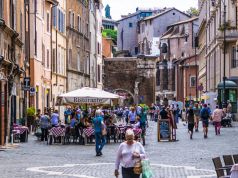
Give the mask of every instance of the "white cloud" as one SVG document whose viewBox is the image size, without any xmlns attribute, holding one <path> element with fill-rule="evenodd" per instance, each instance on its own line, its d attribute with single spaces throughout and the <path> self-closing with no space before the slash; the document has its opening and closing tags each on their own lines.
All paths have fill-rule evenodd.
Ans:
<svg viewBox="0 0 238 178">
<path fill-rule="evenodd" d="M 106 6 L 108 3 L 111 8 L 111 14 L 112 18 L 116 20 L 120 19 L 121 15 L 128 15 L 126 14 L 135 12 L 137 7 L 147 8 L 151 8 L 158 7 L 156 8 L 170 7 L 174 7 L 182 11 L 185 11 L 191 7 L 197 7 L 198 1 L 196 0 L 102 0 L 104 6 Z M 103 9 L 103 16 L 105 16 L 105 12 Z"/>
</svg>

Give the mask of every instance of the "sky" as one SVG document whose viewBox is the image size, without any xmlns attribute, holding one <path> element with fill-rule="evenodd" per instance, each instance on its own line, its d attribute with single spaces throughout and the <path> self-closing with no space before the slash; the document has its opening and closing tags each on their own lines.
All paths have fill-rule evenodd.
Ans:
<svg viewBox="0 0 238 178">
<path fill-rule="evenodd" d="M 156 8 L 170 7 L 174 7 L 182 11 L 185 11 L 191 7 L 196 7 L 197 9 L 198 4 L 198 0 L 102 0 L 104 7 L 105 7 L 108 3 L 111 8 L 110 10 L 112 19 L 117 20 L 121 19 L 121 15 L 126 15 L 129 13 L 133 13 L 135 12 L 137 7 L 147 8 L 151 8 L 158 7 Z M 103 16 L 105 16 L 105 12 L 103 8 Z"/>
</svg>

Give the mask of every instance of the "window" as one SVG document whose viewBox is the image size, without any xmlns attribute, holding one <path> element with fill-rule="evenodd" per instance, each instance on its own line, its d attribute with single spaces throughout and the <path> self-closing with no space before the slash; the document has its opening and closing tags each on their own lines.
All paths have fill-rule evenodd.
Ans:
<svg viewBox="0 0 238 178">
<path fill-rule="evenodd" d="M 80 70 L 80 53 L 78 51 L 77 58 L 77 68 L 79 72 Z"/>
<path fill-rule="evenodd" d="M 98 43 L 98 54 L 100 54 L 100 43 Z"/>
<path fill-rule="evenodd" d="M 196 77 L 194 76 L 190 76 L 190 87 L 196 87 Z"/>
<path fill-rule="evenodd" d="M 47 68 L 49 69 L 50 66 L 49 61 L 49 49 L 47 49 Z"/>
<path fill-rule="evenodd" d="M 56 51 L 57 50 L 53 49 L 53 54 L 52 55 L 53 61 L 52 59 L 53 63 L 53 72 L 56 72 Z"/>
<path fill-rule="evenodd" d="M 49 17 L 49 13 L 47 13 L 47 31 L 48 33 L 50 28 L 49 25 L 50 27 Z"/>
<path fill-rule="evenodd" d="M 3 0 L 0 0 L 0 18 L 4 17 L 3 16 Z"/>
<path fill-rule="evenodd" d="M 79 15 L 78 16 L 78 20 L 77 18 L 78 24 L 78 31 L 80 32 L 81 23 L 81 19 Z"/>
<path fill-rule="evenodd" d="M 237 51 L 235 46 L 232 47 L 231 58 L 231 67 L 234 68 L 238 67 L 238 62 L 237 58 L 236 54 L 237 56 Z"/>
<path fill-rule="evenodd" d="M 22 40 L 23 36 L 23 15 L 21 11 L 20 16 L 20 37 Z"/>
<path fill-rule="evenodd" d="M 142 24 L 142 33 L 146 32 L 145 31 L 145 24 Z"/>
<path fill-rule="evenodd" d="M 70 27 L 73 28 L 74 28 L 75 24 L 74 26 L 74 12 L 71 12 L 70 21 Z"/>
<path fill-rule="evenodd" d="M 45 46 L 46 45 L 42 44 L 42 64 L 44 67 L 45 63 Z"/>
<path fill-rule="evenodd" d="M 86 24 L 86 36 L 88 37 L 89 26 L 90 25 Z"/>
<path fill-rule="evenodd" d="M 37 57 L 37 31 L 35 31 L 35 54 Z"/>
<path fill-rule="evenodd" d="M 53 26 L 56 27 L 57 25 L 57 7 L 55 7 L 57 6 L 53 7 Z"/>
<path fill-rule="evenodd" d="M 36 86 L 36 109 L 39 109 L 39 86 Z"/>
<path fill-rule="evenodd" d="M 69 11 L 69 25 L 71 28 L 72 22 L 71 19 L 72 21 L 71 15 L 71 11 Z"/>
<path fill-rule="evenodd" d="M 130 22 L 129 25 L 130 28 L 134 25 Z"/>
<path fill-rule="evenodd" d="M 69 49 L 68 54 L 69 58 L 68 56 L 68 61 L 71 68 L 72 60 L 72 49 Z"/>
<path fill-rule="evenodd" d="M 100 74 L 101 76 L 101 69 L 99 64 L 98 66 L 98 82 L 101 82 L 100 78 L 101 80 L 101 78 Z"/>
</svg>

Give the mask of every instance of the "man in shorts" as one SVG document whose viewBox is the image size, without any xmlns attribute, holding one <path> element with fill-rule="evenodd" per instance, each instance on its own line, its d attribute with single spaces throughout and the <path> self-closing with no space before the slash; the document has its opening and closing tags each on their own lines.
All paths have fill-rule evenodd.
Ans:
<svg viewBox="0 0 238 178">
<path fill-rule="evenodd" d="M 204 138 L 207 138 L 208 131 L 209 119 L 211 114 L 207 106 L 207 104 L 204 104 L 202 109 L 200 113 L 200 116 L 202 120 L 203 126 Z"/>
</svg>

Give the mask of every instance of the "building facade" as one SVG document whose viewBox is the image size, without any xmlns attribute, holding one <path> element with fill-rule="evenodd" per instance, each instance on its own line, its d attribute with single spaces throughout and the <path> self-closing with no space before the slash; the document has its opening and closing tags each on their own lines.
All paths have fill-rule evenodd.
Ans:
<svg viewBox="0 0 238 178">
<path fill-rule="evenodd" d="M 103 4 L 99 0 L 98 7 L 96 10 L 96 20 L 97 18 L 96 25 L 96 31 L 97 47 L 97 79 L 97 88 L 103 89 L 103 66 L 102 49 L 102 14 Z"/>
<path fill-rule="evenodd" d="M 145 18 L 139 21 L 138 24 L 138 32 L 137 30 L 138 39 L 137 44 L 138 48 L 138 52 L 141 54 L 150 55 L 155 55 L 153 56 L 159 55 L 159 46 L 158 46 L 161 35 L 163 35 L 167 30 L 168 26 L 177 22 L 189 19 L 191 17 L 190 16 L 174 8 L 170 8 L 172 9 L 165 9 L 159 13 L 156 14 Z M 156 47 L 157 45 L 157 50 L 152 47 Z"/>
<path fill-rule="evenodd" d="M 200 42 L 199 51 L 199 58 L 202 62 L 199 67 L 199 82 L 204 88 L 203 92 L 206 93 L 211 93 L 209 92 L 217 93 L 218 91 L 217 87 L 220 82 L 222 82 L 224 77 L 228 80 L 231 80 L 237 83 L 238 82 L 237 41 L 238 37 L 237 24 L 237 2 L 228 0 L 220 1 L 207 0 L 205 1 L 199 0 L 199 10 L 200 14 L 199 17 L 200 25 L 199 38 Z"/>
<path fill-rule="evenodd" d="M 0 126 L 0 145 L 4 145 L 5 143 L 9 142 L 11 132 L 13 124 L 18 119 L 23 117 L 24 107 L 22 86 L 23 80 L 24 67 L 25 55 L 24 46 L 25 38 L 24 23 L 25 25 L 24 16 L 24 0 L 15 1 L 5 0 L 1 0 L 0 3 L 0 89 L 1 95 Z"/>
<path fill-rule="evenodd" d="M 117 42 L 117 46 L 119 51 L 121 51 L 125 50 L 129 51 L 132 56 L 137 55 L 139 51 L 138 50 L 138 21 L 146 17 L 153 15 L 153 14 L 161 12 L 162 11 L 158 9 L 152 10 L 153 9 L 143 10 L 141 8 L 141 10 L 137 8 L 135 13 L 127 15 L 128 16 L 122 16 L 122 19 L 118 20 Z"/>
<path fill-rule="evenodd" d="M 106 29 L 117 30 L 117 26 L 118 24 L 115 20 L 111 19 L 110 19 L 103 17 L 102 22 L 103 28 Z"/>
<path fill-rule="evenodd" d="M 168 31 L 162 35 L 160 40 L 161 44 L 161 50 L 160 61 L 158 64 L 157 78 L 158 94 L 157 96 L 162 99 L 166 98 L 171 100 L 175 97 L 177 101 L 183 102 L 187 100 L 195 100 L 197 97 L 197 79 L 198 61 L 195 49 L 195 39 L 198 29 L 198 18 L 196 17 L 187 20 L 178 22 L 169 26 L 168 27 Z"/>
<path fill-rule="evenodd" d="M 66 5 L 67 9 L 66 16 L 67 21 L 66 25 L 67 33 L 66 32 L 67 38 L 67 91 L 71 91 L 86 86 L 90 86 L 90 39 L 89 34 L 90 36 L 89 21 L 89 2 L 85 1 L 71 0 L 73 1 L 66 1 Z"/>
<path fill-rule="evenodd" d="M 52 65 L 52 104 L 53 108 L 57 108 L 60 114 L 60 117 L 63 118 L 64 107 L 62 106 L 55 106 L 56 102 L 56 97 L 66 92 L 67 91 L 67 87 L 66 60 L 66 49 L 67 45 L 66 40 L 66 0 L 58 0 L 58 6 L 53 7 L 52 12 Z"/>
</svg>

